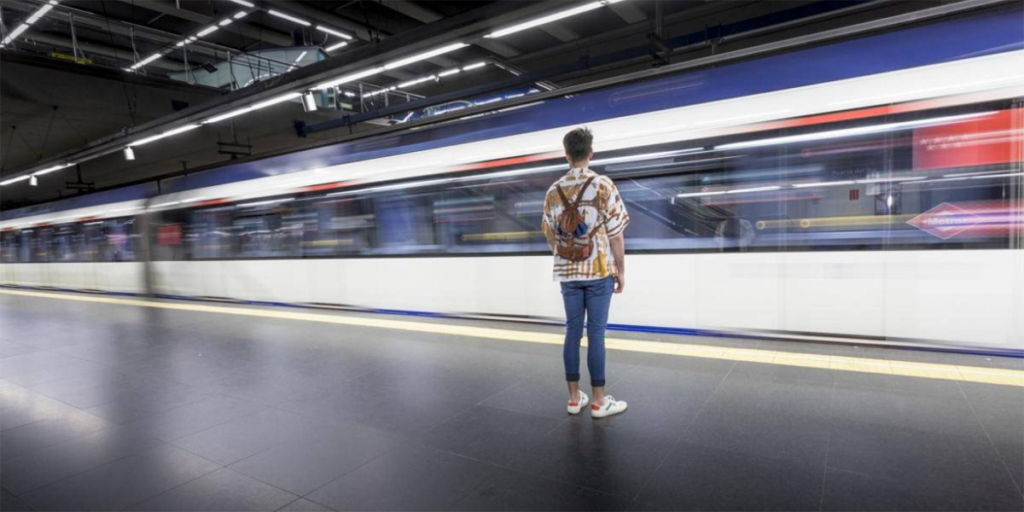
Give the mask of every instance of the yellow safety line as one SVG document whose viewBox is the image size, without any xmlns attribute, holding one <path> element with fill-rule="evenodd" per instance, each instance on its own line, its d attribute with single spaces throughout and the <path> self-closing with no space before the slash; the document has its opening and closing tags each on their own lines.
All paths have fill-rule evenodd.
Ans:
<svg viewBox="0 0 1024 512">
<path fill-rule="evenodd" d="M 841 371 L 971 382 L 988 384 L 1024 387 L 1024 371 L 953 365 L 776 351 L 612 338 L 606 338 L 606 349 L 698 358 L 749 362 L 787 366 L 826 369 Z M 335 315 L 329 314 L 178 303 L 15 290 L 0 290 L 0 294 L 174 310 L 247 316 L 327 323 L 481 338 L 556 345 L 563 344 L 563 336 L 559 334 L 519 331 L 491 328 Z"/>
</svg>

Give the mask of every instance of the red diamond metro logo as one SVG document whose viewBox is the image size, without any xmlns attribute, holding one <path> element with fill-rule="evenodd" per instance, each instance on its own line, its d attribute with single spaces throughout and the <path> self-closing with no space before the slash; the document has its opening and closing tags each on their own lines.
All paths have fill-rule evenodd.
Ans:
<svg viewBox="0 0 1024 512">
<path fill-rule="evenodd" d="M 981 217 L 974 214 L 969 211 L 949 203 L 944 203 L 909 220 L 909 224 L 942 239 L 947 240 L 958 235 L 976 225 L 981 221 Z"/>
</svg>

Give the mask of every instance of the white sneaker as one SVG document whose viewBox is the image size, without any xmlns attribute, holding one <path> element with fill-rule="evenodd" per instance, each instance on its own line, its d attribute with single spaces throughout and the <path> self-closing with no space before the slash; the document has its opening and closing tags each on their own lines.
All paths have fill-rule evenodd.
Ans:
<svg viewBox="0 0 1024 512">
<path fill-rule="evenodd" d="M 592 418 L 602 418 L 622 413 L 627 409 L 627 403 L 624 401 L 617 401 L 610 395 L 605 395 L 605 406 L 600 406 L 595 403 L 591 408 Z"/>
<path fill-rule="evenodd" d="M 572 415 L 579 414 L 583 408 L 589 404 L 589 399 L 587 395 L 580 390 L 580 399 L 575 402 L 569 401 L 567 408 L 567 412 Z"/>
</svg>

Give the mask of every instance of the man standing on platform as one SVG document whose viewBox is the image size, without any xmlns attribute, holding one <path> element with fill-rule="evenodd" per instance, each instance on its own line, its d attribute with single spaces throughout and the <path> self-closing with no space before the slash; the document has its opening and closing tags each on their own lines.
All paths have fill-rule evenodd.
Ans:
<svg viewBox="0 0 1024 512">
<path fill-rule="evenodd" d="M 593 134 L 586 128 L 577 128 L 566 134 L 563 143 L 570 170 L 548 190 L 545 201 L 542 227 L 554 255 L 554 279 L 560 282 L 566 314 L 566 331 L 563 353 L 569 396 L 567 412 L 577 414 L 590 403 L 587 395 L 579 390 L 580 346 L 585 319 L 588 339 L 587 362 L 593 393 L 591 413 L 595 419 L 625 412 L 627 403 L 605 394 L 605 333 L 612 294 L 623 292 L 625 284 L 624 230 L 630 221 L 620 194 L 611 179 L 597 174 L 587 168 L 593 156 Z"/>
</svg>

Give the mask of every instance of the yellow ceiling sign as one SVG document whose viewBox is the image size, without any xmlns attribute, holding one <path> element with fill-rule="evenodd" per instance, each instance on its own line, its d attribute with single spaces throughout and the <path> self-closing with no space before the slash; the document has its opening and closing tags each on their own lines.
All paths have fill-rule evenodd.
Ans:
<svg viewBox="0 0 1024 512">
<path fill-rule="evenodd" d="M 54 58 L 76 62 L 80 64 L 93 64 L 93 61 L 94 60 L 82 57 L 77 57 L 57 52 L 51 52 L 50 56 Z"/>
</svg>

